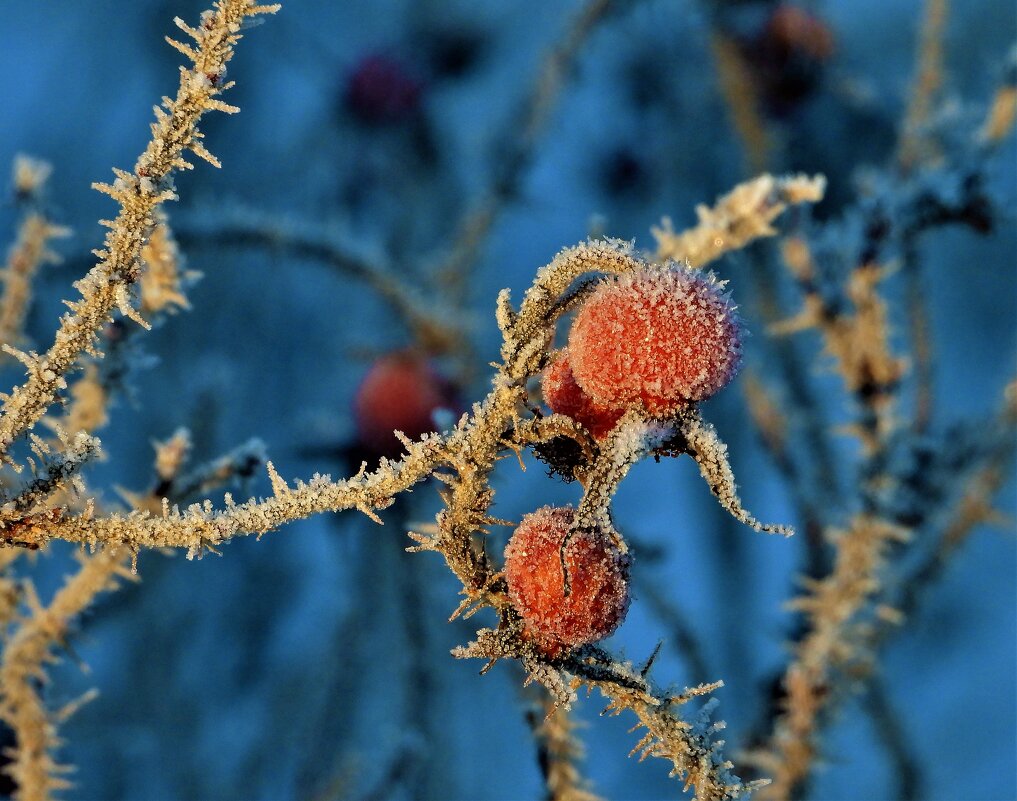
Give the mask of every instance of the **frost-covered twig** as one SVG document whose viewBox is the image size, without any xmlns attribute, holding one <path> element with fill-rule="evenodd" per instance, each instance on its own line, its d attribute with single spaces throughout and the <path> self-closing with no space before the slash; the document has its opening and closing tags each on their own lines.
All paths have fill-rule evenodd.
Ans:
<svg viewBox="0 0 1017 801">
<path fill-rule="evenodd" d="M 694 267 L 703 267 L 726 253 L 743 248 L 755 239 L 773 236 L 778 232 L 770 224 L 790 206 L 821 201 L 825 191 L 825 179 L 821 176 L 798 175 L 778 178 L 767 173 L 739 185 L 722 197 L 711 207 L 704 205 L 697 206 L 698 223 L 694 228 L 676 234 L 670 218 L 664 218 L 661 227 L 652 230 L 657 243 L 656 258 L 661 261 L 668 259 L 687 262 Z"/>
<path fill-rule="evenodd" d="M 57 744 L 55 723 L 40 696 L 37 683 L 45 681 L 44 664 L 53 660 L 52 647 L 62 642 L 71 621 L 90 605 L 97 594 L 115 587 L 116 574 L 128 575 L 122 563 L 123 552 L 115 547 L 84 561 L 83 566 L 57 593 L 48 606 L 43 606 L 29 583 L 26 595 L 30 615 L 22 624 L 4 649 L 0 672 L 0 716 L 15 732 L 17 744 L 9 771 L 17 786 L 15 801 L 47 801 L 57 792 L 71 786 L 62 776 L 69 768 L 56 762 L 51 753 Z"/>
<path fill-rule="evenodd" d="M 437 270 L 437 277 L 447 288 L 455 304 L 461 304 L 466 287 L 468 275 L 503 208 L 514 197 L 566 82 L 575 69 L 581 50 L 595 30 L 616 12 L 633 0 L 587 0 L 562 38 L 548 53 L 519 113 L 512 115 L 506 131 L 499 137 L 507 150 L 499 155 L 499 165 L 492 175 L 489 186 L 466 210 L 457 224 L 449 254 Z"/>
<path fill-rule="evenodd" d="M 217 210 L 214 227 L 208 228 L 193 223 L 177 230 L 180 237 L 187 245 L 198 246 L 206 245 L 269 248 L 300 259 L 315 261 L 327 265 L 339 273 L 363 282 L 403 320 L 418 343 L 431 352 L 439 353 L 451 351 L 463 341 L 464 332 L 443 300 L 419 291 L 393 272 L 381 259 L 361 253 L 324 226 L 313 226 L 302 220 L 288 219 L 242 208 L 228 209 L 223 212 Z"/>
<path fill-rule="evenodd" d="M 811 770 L 816 747 L 815 738 L 822 713 L 837 680 L 857 660 L 864 658 L 864 651 L 858 648 L 858 627 L 867 604 L 879 590 L 878 573 L 890 545 L 907 537 L 905 531 L 876 518 L 860 515 L 854 518 L 847 530 L 835 533 L 837 554 L 833 570 L 825 579 L 806 581 L 807 594 L 794 600 L 791 607 L 804 613 L 808 621 L 808 632 L 798 644 L 784 679 L 785 711 L 778 720 L 770 742 L 765 750 L 753 754 L 753 761 L 774 780 L 761 794 L 761 799 L 791 799 Z"/>
<path fill-rule="evenodd" d="M 990 149 L 1002 142 L 1011 132 L 1017 119 L 1017 44 L 1011 48 L 1001 82 L 991 102 L 983 124 L 979 131 L 977 139 L 983 146 Z"/>
<path fill-rule="evenodd" d="M 18 744 L 16 759 L 10 773 L 18 785 L 17 801 L 50 799 L 55 792 L 70 786 L 58 775 L 69 769 L 54 762 L 51 752 L 57 746 L 56 727 L 66 717 L 69 709 L 55 715 L 47 710 L 38 691 L 38 683 L 45 680 L 44 664 L 53 660 L 52 650 L 63 643 L 65 633 L 76 618 L 90 606 L 99 593 L 116 589 L 118 577 L 134 578 L 133 561 L 138 553 L 130 548 L 107 547 L 92 555 L 78 554 L 80 567 L 46 607 L 42 606 L 30 585 L 26 595 L 29 615 L 20 622 L 4 651 L 0 672 L 0 716 L 15 732 Z M 156 472 L 160 480 L 157 485 L 174 501 L 181 497 L 173 492 L 191 492 L 195 483 L 185 480 L 178 491 L 174 483 L 183 468 L 188 447 L 185 437 L 179 433 L 156 447 Z M 248 447 L 214 461 L 221 469 L 207 473 L 202 486 L 207 490 L 232 478 L 232 472 L 222 468 L 236 463 L 237 455 L 249 453 Z M 159 501 L 150 494 L 136 497 L 137 508 L 146 508 Z M 86 447 L 93 438 L 80 431 L 76 440 Z M 73 449 L 69 449 L 62 455 L 65 460 L 73 458 Z M 16 551 L 0 550 L 0 557 Z"/>
<path fill-rule="evenodd" d="M 886 272 L 873 261 L 861 262 L 851 274 L 847 290 L 854 307 L 853 314 L 833 306 L 820 290 L 810 249 L 801 237 L 789 237 L 782 242 L 784 261 L 801 286 L 804 296 L 804 308 L 793 319 L 771 327 L 774 333 L 788 333 L 814 327 L 822 333 L 826 352 L 833 357 L 847 389 L 856 397 L 863 413 L 857 433 L 871 452 L 889 432 L 892 424 L 889 414 L 893 393 L 905 369 L 905 362 L 890 352 L 887 307 L 876 289 Z"/>
<path fill-rule="evenodd" d="M 53 455 L 49 446 L 39 438 L 32 443 L 42 464 L 40 468 L 33 463 L 33 478 L 20 486 L 0 493 L 0 538 L 4 538 L 4 526 L 17 520 L 22 514 L 32 511 L 41 505 L 58 490 L 66 488 L 83 466 L 98 455 L 100 445 L 99 440 L 80 430 L 72 437 L 65 437 L 61 451 Z"/>
<path fill-rule="evenodd" d="M 0 458 L 12 463 L 9 450 L 15 439 L 36 424 L 66 384 L 65 378 L 83 352 L 94 352 L 97 333 L 116 310 L 143 323 L 134 308 L 130 290 L 140 275 L 141 253 L 154 225 L 156 209 L 161 203 L 176 198 L 171 178 L 173 172 L 193 167 L 184 157 L 186 150 L 218 167 L 218 160 L 204 147 L 197 123 L 208 110 L 232 113 L 238 110 L 217 98 L 233 84 L 223 80 L 244 20 L 255 15 L 275 12 L 279 6 L 259 6 L 248 0 L 220 0 L 212 11 L 205 12 L 198 29 L 176 20 L 178 27 L 195 42 L 193 46 L 171 40 L 167 40 L 194 64 L 182 70 L 176 98 L 166 98 L 157 112 L 150 141 L 131 172 L 117 170 L 114 184 L 95 184 L 96 189 L 112 196 L 121 206 L 116 219 L 106 222 L 109 228 L 103 248 L 96 251 L 99 262 L 76 286 L 82 296 L 62 318 L 52 345 L 43 355 L 21 354 L 29 372 L 26 381 L 5 397 L 0 416 Z"/>
<path fill-rule="evenodd" d="M 794 535 L 794 528 L 786 525 L 760 523 L 742 506 L 737 494 L 734 475 L 727 458 L 727 447 L 719 438 L 713 426 L 702 419 L 698 412 L 689 414 L 682 422 L 679 430 L 684 441 L 683 449 L 695 459 L 705 480 L 723 508 L 729 512 L 736 520 L 758 531 L 788 536 Z"/>
<path fill-rule="evenodd" d="M 908 173 L 921 161 L 929 157 L 934 152 L 924 127 L 928 125 L 943 79 L 943 48 L 949 0 L 926 0 L 923 4 L 923 15 L 920 29 L 914 83 L 902 127 L 898 153 L 898 163 L 903 173 Z"/>
<path fill-rule="evenodd" d="M 590 790 L 589 782 L 583 778 L 579 770 L 579 762 L 583 759 L 585 750 L 581 741 L 576 734 L 577 724 L 572 718 L 571 712 L 555 705 L 544 689 L 539 687 L 533 691 L 534 704 L 527 712 L 527 720 L 536 743 L 538 764 L 545 783 L 545 801 L 604 801 Z"/>
<path fill-rule="evenodd" d="M 642 673 L 590 646 L 570 653 L 560 663 L 536 650 L 522 630 L 519 616 L 507 599 L 504 580 L 478 540 L 490 525 L 503 523 L 490 515 L 494 492 L 489 476 L 505 451 L 563 431 L 552 416 L 543 426 L 526 421 L 527 383 L 547 365 L 555 327 L 569 289 L 587 273 L 622 273 L 654 269 L 623 242 L 601 239 L 565 249 L 539 272 L 517 311 L 504 291 L 498 299 L 497 320 L 503 335 L 502 362 L 498 364 L 489 394 L 446 435 L 428 435 L 416 443 L 404 438 L 406 455 L 395 463 L 383 459 L 378 469 L 339 482 L 322 475 L 291 487 L 268 465 L 274 495 L 237 505 L 227 494 L 224 509 L 215 510 L 211 503 L 196 504 L 182 511 L 164 501 L 160 515 L 143 512 L 95 516 L 92 509 L 33 527 L 36 545 L 53 538 L 135 553 L 143 547 L 183 547 L 194 557 L 237 535 L 270 532 L 285 523 L 321 512 L 355 508 L 370 516 L 394 502 L 394 497 L 431 475 L 443 482 L 443 507 L 430 531 L 413 535 L 418 544 L 411 550 L 436 550 L 463 585 L 464 606 L 493 606 L 502 621 L 498 629 L 479 631 L 477 642 L 456 652 L 457 656 L 514 657 L 553 694 L 557 703 L 567 705 L 574 681 L 600 687 L 612 700 L 612 712 L 630 708 L 649 731 L 636 750 L 667 759 L 701 799 L 733 798 L 751 789 L 732 775 L 715 736 L 720 724 L 710 724 L 704 716 L 689 722 L 678 715 L 678 708 L 707 687 L 676 697 L 654 690 Z M 669 424 L 625 418 L 584 472 L 589 496 L 580 518 L 604 523 L 609 497 L 635 457 L 654 447 L 671 448 L 672 425 L 681 433 L 671 450 L 693 454 L 724 506 L 749 525 L 787 533 L 784 527 L 761 527 L 739 506 L 722 444 L 689 405 Z M 167 453 L 167 462 L 178 469 L 187 446 L 183 444 Z"/>
<path fill-rule="evenodd" d="M 48 248 L 51 240 L 69 236 L 70 230 L 53 224 L 38 208 L 38 204 L 33 202 L 42 190 L 50 169 L 48 164 L 20 156 L 15 159 L 14 172 L 17 196 L 23 204 L 28 203 L 29 207 L 19 225 L 16 242 L 10 250 L 2 273 L 3 291 L 0 301 L 0 344 L 13 347 L 22 344 L 24 322 L 31 300 L 33 279 L 41 265 L 60 263 L 60 257 Z"/>
</svg>

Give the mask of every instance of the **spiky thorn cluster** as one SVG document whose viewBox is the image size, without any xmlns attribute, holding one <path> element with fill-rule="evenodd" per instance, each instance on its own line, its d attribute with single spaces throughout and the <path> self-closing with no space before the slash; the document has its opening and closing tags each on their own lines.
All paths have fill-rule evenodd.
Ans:
<svg viewBox="0 0 1017 801">
<path fill-rule="evenodd" d="M 59 449 L 56 453 L 43 439 L 30 434 L 32 447 L 37 459 L 28 458 L 32 479 L 11 489 L 5 489 L 0 496 L 0 538 L 6 539 L 4 528 L 8 523 L 15 522 L 27 513 L 31 513 L 47 502 L 55 492 L 74 483 L 81 468 L 99 454 L 100 446 L 99 440 L 83 431 L 78 432 L 72 437 L 58 430 Z M 76 484 L 77 491 L 84 492 L 84 485 Z"/>
<path fill-rule="evenodd" d="M 133 509 L 159 514 L 166 500 L 176 503 L 204 495 L 218 487 L 247 482 L 267 462 L 264 443 L 256 437 L 214 459 L 186 470 L 191 450 L 191 436 L 188 429 L 180 428 L 168 439 L 153 443 L 155 451 L 155 480 L 148 489 L 140 493 L 121 489 L 120 493 Z"/>
<path fill-rule="evenodd" d="M 165 502 L 160 515 L 141 512 L 98 516 L 92 508 L 32 530 L 39 544 L 53 537 L 106 548 L 183 547 L 193 557 L 237 535 L 269 532 L 290 521 L 321 512 L 355 508 L 370 516 L 391 504 L 394 497 L 430 475 L 442 481 L 444 506 L 434 525 L 414 535 L 414 550 L 436 550 L 463 585 L 464 600 L 455 614 L 469 614 L 484 606 L 497 610 L 500 622 L 496 629 L 481 629 L 476 642 L 455 652 L 458 657 L 518 658 L 532 679 L 540 681 L 561 705 L 568 705 L 579 685 L 597 686 L 614 701 L 613 710 L 631 709 L 650 732 L 642 752 L 666 758 L 703 799 L 734 798 L 749 789 L 732 775 L 714 736 L 718 726 L 682 719 L 678 710 L 694 693 L 673 697 L 654 688 L 646 677 L 649 666 L 638 672 L 592 645 L 568 649 L 552 660 L 525 636 L 522 618 L 509 599 L 505 580 L 492 563 L 478 537 L 492 525 L 505 524 L 490 514 L 494 493 L 490 475 L 506 450 L 529 448 L 558 436 L 574 436 L 584 461 L 579 471 L 588 491 L 576 514 L 576 523 L 609 530 L 609 503 L 615 487 L 637 458 L 656 448 L 668 453 L 687 453 L 679 419 L 647 420 L 635 409 L 599 444 L 578 424 L 559 414 L 537 419 L 526 418 L 529 382 L 546 367 L 558 319 L 588 296 L 593 284 L 578 281 L 587 273 L 617 274 L 654 269 L 625 242 L 607 240 L 587 242 L 564 250 L 542 269 L 516 310 L 506 290 L 499 296 L 496 317 L 503 336 L 502 354 L 488 395 L 447 434 L 426 436 L 415 442 L 405 441 L 406 455 L 398 461 L 382 460 L 378 468 L 339 482 L 319 475 L 307 483 L 287 484 L 269 464 L 273 496 L 237 504 L 227 495 L 225 508 L 217 511 L 208 501 L 183 510 Z M 727 465 L 722 451 L 707 454 L 714 464 Z M 694 454 L 705 461 L 702 448 Z"/>
<path fill-rule="evenodd" d="M 184 158 L 186 150 L 216 166 L 220 163 L 205 149 L 197 123 L 207 111 L 238 112 L 237 108 L 218 99 L 233 83 L 223 80 L 244 20 L 256 15 L 276 12 L 278 5 L 259 6 L 248 0 L 220 0 L 212 10 L 204 13 L 197 29 L 176 20 L 177 25 L 195 44 L 167 40 L 193 63 L 190 68 L 182 68 L 176 97 L 164 99 L 162 107 L 156 107 L 151 140 L 131 171 L 117 170 L 114 184 L 95 184 L 95 188 L 113 197 L 121 207 L 115 220 L 103 222 L 109 229 L 102 248 L 94 252 L 100 262 L 76 285 L 82 298 L 68 304 L 71 310 L 62 317 L 52 345 L 44 354 L 19 354 L 27 369 L 27 379 L 4 398 L 0 418 L 0 459 L 12 463 L 9 450 L 15 439 L 35 424 L 67 385 L 65 377 L 83 352 L 95 353 L 96 334 L 116 310 L 145 326 L 144 320 L 135 309 L 131 291 L 141 272 L 141 253 L 156 222 L 156 209 L 162 203 L 176 198 L 172 182 L 173 172 L 194 166 Z"/>
</svg>

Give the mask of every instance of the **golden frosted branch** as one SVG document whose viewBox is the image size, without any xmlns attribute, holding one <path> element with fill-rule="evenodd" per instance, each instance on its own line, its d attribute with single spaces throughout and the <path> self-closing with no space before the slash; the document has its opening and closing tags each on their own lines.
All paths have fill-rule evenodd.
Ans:
<svg viewBox="0 0 1017 801">
<path fill-rule="evenodd" d="M 579 764 L 585 755 L 585 749 L 576 731 L 579 727 L 568 710 L 556 706 L 544 690 L 539 688 L 533 693 L 536 703 L 527 713 L 527 719 L 538 748 L 538 760 L 544 779 L 547 801 L 604 801 L 591 791 L 589 783 L 580 773 Z"/>
<path fill-rule="evenodd" d="M 799 175 L 780 178 L 765 174 L 741 184 L 719 199 L 713 207 L 701 205 L 696 208 L 698 223 L 695 227 L 681 233 L 675 233 L 670 218 L 664 218 L 661 226 L 651 230 L 657 242 L 656 260 L 661 261 L 668 259 L 687 262 L 694 267 L 701 267 L 719 258 L 726 253 L 743 248 L 755 239 L 773 236 L 778 232 L 772 226 L 773 221 L 789 207 L 805 203 L 816 203 L 822 200 L 825 190 L 825 177 Z"/>
<path fill-rule="evenodd" d="M 113 184 L 95 184 L 95 188 L 113 197 L 121 207 L 115 219 L 104 223 L 109 229 L 103 247 L 95 252 L 99 262 L 76 286 L 82 298 L 68 304 L 71 310 L 62 317 L 53 342 L 45 354 L 26 354 L 27 379 L 6 396 L 0 414 L 0 458 L 13 462 L 8 452 L 15 439 L 33 426 L 67 385 L 65 375 L 72 370 L 82 353 L 95 353 L 96 334 L 116 310 L 144 324 L 132 304 L 131 289 L 140 276 L 142 251 L 151 234 L 158 205 L 176 197 L 171 179 L 174 172 L 193 167 L 184 157 L 187 150 L 218 167 L 218 161 L 205 149 L 197 123 L 206 112 L 214 110 L 232 113 L 238 110 L 218 99 L 233 83 L 223 80 L 244 20 L 256 14 L 274 13 L 279 6 L 256 6 L 248 0 L 221 0 L 212 11 L 205 12 L 197 29 L 176 20 L 178 27 L 195 42 L 193 46 L 169 41 L 193 62 L 192 67 L 182 68 L 176 97 L 164 99 L 162 107 L 156 107 L 151 140 L 131 171 L 115 170 L 116 180 Z"/>
<path fill-rule="evenodd" d="M 808 633 L 795 649 L 795 656 L 784 675 L 785 707 L 766 750 L 753 754 L 753 761 L 772 778 L 772 784 L 761 791 L 759 798 L 784 801 L 795 797 L 798 789 L 810 773 L 817 748 L 815 739 L 820 725 L 820 715 L 828 704 L 832 686 L 839 672 L 844 672 L 854 663 L 864 658 L 865 652 L 858 649 L 860 615 L 880 588 L 878 573 L 892 544 L 906 539 L 907 531 L 872 516 L 858 514 L 845 532 L 834 532 L 837 555 L 833 571 L 823 580 L 809 580 L 806 585 L 808 594 L 793 600 L 791 607 L 805 613 L 809 626 Z"/>
<path fill-rule="evenodd" d="M 63 641 L 71 621 L 90 605 L 97 594 L 116 586 L 115 575 L 127 573 L 122 563 L 124 552 L 113 547 L 83 562 L 83 568 L 65 583 L 48 606 L 43 606 L 32 589 L 28 590 L 27 598 L 30 614 L 6 645 L 0 665 L 0 717 L 16 734 L 17 744 L 9 771 L 17 786 L 14 801 L 47 801 L 56 793 L 71 786 L 63 776 L 70 768 L 56 762 L 51 752 L 58 744 L 55 721 L 39 695 L 37 683 L 45 680 L 45 664 L 53 660 L 53 647 Z"/>
<path fill-rule="evenodd" d="M 32 208 L 27 211 L 20 223 L 15 243 L 10 250 L 2 273 L 3 293 L 0 297 L 0 344 L 7 346 L 19 346 L 24 338 L 23 326 L 32 295 L 32 282 L 37 271 L 42 265 L 60 263 L 60 257 L 49 248 L 51 240 L 69 236 L 69 229 L 55 225 L 39 210 L 37 204 L 31 203 Z M 50 164 L 19 155 L 15 160 L 13 172 L 16 197 L 23 202 L 32 201 L 41 193 L 51 170 Z"/>
<path fill-rule="evenodd" d="M 730 763 L 719 756 L 720 742 L 713 739 L 716 725 L 684 721 L 675 710 L 684 701 L 659 695 L 640 675 L 606 657 L 591 665 L 574 656 L 563 666 L 547 661 L 525 641 L 499 575 L 475 538 L 498 521 L 490 515 L 494 493 L 489 476 L 505 451 L 563 430 L 553 417 L 543 425 L 524 419 L 527 382 L 547 364 L 555 325 L 571 288 L 587 273 L 617 273 L 650 268 L 625 242 L 596 240 L 565 249 L 539 272 L 517 311 L 504 291 L 499 298 L 497 318 L 504 337 L 502 356 L 488 396 L 447 435 L 430 435 L 415 443 L 404 439 L 407 454 L 397 462 L 383 461 L 377 470 L 337 482 L 323 475 L 291 486 L 268 463 L 273 497 L 237 504 L 227 495 L 225 509 L 216 510 L 207 502 L 181 510 L 164 502 L 160 513 L 135 512 L 97 517 L 91 511 L 63 517 L 31 532 L 42 535 L 34 544 L 53 538 L 131 552 L 153 547 L 181 547 L 195 557 L 237 535 L 267 533 L 290 521 L 323 512 L 355 508 L 373 518 L 402 492 L 433 474 L 442 481 L 444 506 L 431 533 L 417 535 L 414 550 L 436 550 L 462 583 L 467 605 L 492 605 L 503 618 L 498 631 L 482 630 L 477 643 L 456 653 L 460 656 L 515 657 L 563 703 L 568 703 L 568 687 L 575 677 L 599 687 L 614 700 L 615 710 L 631 709 L 650 732 L 639 748 L 644 754 L 667 758 L 703 799 L 733 797 L 749 789 L 729 774 Z M 587 477 L 587 514 L 603 519 L 614 488 L 636 457 L 657 446 L 674 433 L 666 426 L 626 420 L 603 447 L 605 451 Z M 738 505 L 722 444 L 693 417 L 677 430 L 688 446 L 675 451 L 694 455 L 719 497 L 738 518 L 758 526 Z M 187 449 L 182 446 L 168 449 L 178 455 Z M 179 457 L 167 460 L 179 466 Z"/>
<path fill-rule="evenodd" d="M 898 162 L 903 172 L 908 172 L 920 161 L 934 155 L 935 149 L 924 129 L 928 124 L 933 113 L 936 100 L 943 82 L 944 62 L 943 50 L 949 0 L 925 0 L 919 36 L 914 83 L 902 127 L 898 155 Z"/>
</svg>

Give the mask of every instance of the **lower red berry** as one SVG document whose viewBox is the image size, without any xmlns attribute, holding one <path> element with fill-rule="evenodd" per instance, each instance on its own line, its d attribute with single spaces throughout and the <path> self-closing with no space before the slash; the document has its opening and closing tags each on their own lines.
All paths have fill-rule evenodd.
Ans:
<svg viewBox="0 0 1017 801">
<path fill-rule="evenodd" d="M 545 507 L 525 516 L 511 537 L 505 552 L 505 573 L 511 603 L 523 619 L 526 632 L 546 655 L 553 658 L 572 648 L 598 641 L 610 635 L 623 621 L 629 605 L 629 556 L 621 552 L 612 538 L 601 531 L 576 531 L 569 539 L 564 552 L 564 560 L 568 570 L 569 591 L 566 595 L 565 578 L 562 568 L 561 549 L 576 512 L 570 507 Z"/>
</svg>

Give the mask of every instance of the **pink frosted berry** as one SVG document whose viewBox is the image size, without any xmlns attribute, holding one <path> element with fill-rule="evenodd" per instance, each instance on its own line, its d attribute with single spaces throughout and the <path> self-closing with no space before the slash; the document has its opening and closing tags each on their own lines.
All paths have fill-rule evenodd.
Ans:
<svg viewBox="0 0 1017 801">
<path fill-rule="evenodd" d="M 650 268 L 604 280 L 578 312 L 570 332 L 568 349 L 574 378 L 594 402 L 609 407 L 641 406 L 652 415 L 664 416 L 676 413 L 689 403 L 709 398 L 732 380 L 741 363 L 740 323 L 733 304 L 713 276 L 674 265 L 662 268 Z"/>
<path fill-rule="evenodd" d="M 399 351 L 379 358 L 370 369 L 357 390 L 353 406 L 359 443 L 374 455 L 393 457 L 401 453 L 404 448 L 393 432 L 401 431 L 411 439 L 417 439 L 426 433 L 436 430 L 435 413 L 442 409 L 450 409 L 456 406 L 454 388 L 430 364 L 426 358 L 410 351 Z"/>
<path fill-rule="evenodd" d="M 624 412 L 623 409 L 606 407 L 595 402 L 576 382 L 572 370 L 567 349 L 562 349 L 545 371 L 542 378 L 542 390 L 545 403 L 553 412 L 567 416 L 584 426 L 597 439 L 601 439 L 613 428 Z"/>
<path fill-rule="evenodd" d="M 553 658 L 566 650 L 603 639 L 613 632 L 624 619 L 629 603 L 629 559 L 606 534 L 595 531 L 576 531 L 564 549 L 570 587 L 566 596 L 560 550 L 574 516 L 572 507 L 544 507 L 525 516 L 511 537 L 505 552 L 505 572 L 511 604 L 522 616 L 527 633 L 544 653 Z"/>
</svg>

